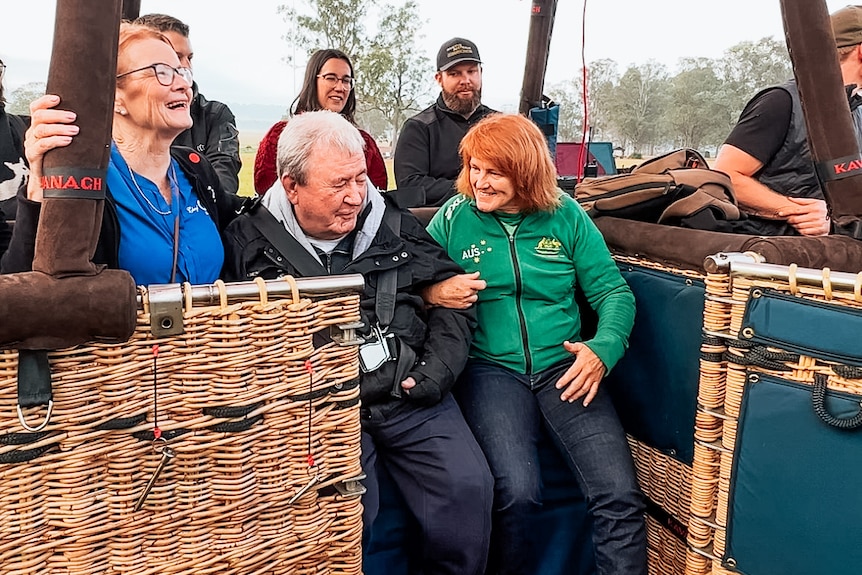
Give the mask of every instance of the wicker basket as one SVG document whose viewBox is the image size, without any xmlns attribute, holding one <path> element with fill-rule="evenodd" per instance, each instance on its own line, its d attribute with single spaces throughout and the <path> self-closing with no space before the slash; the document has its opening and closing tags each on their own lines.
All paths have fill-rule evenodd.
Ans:
<svg viewBox="0 0 862 575">
<path fill-rule="evenodd" d="M 692 536 L 690 529 L 693 512 L 698 512 L 702 495 L 692 491 L 693 478 L 700 454 L 695 444 L 694 465 L 689 464 L 629 435 L 629 442 L 635 463 L 639 484 L 647 499 L 647 514 L 646 519 L 649 575 L 704 575 L 709 569 L 708 561 L 690 543 Z M 672 276 L 685 285 L 704 281 L 704 274 L 695 271 L 673 268 L 651 260 L 615 253 L 614 260 L 627 271 L 651 270 Z M 651 366 L 635 366 L 648 372 Z M 658 407 L 650 405 L 643 408 L 654 410 Z M 702 423 L 699 417 L 695 424 L 699 427 Z M 693 381 L 690 385 L 698 387 L 698 381 Z"/>
<path fill-rule="evenodd" d="M 293 285 L 288 296 L 268 296 L 266 283 L 258 282 L 259 295 L 251 301 L 235 301 L 221 282 L 209 287 L 217 296 L 215 305 L 194 304 L 188 284 L 182 311 L 184 334 L 156 339 L 151 333 L 149 299 L 144 289 L 136 333 L 124 345 L 86 345 L 50 353 L 55 408 L 48 424 L 39 432 L 25 432 L 16 413 L 17 352 L 0 352 L 0 574 L 251 574 L 357 574 L 361 572 L 361 505 L 354 482 L 361 473 L 359 460 L 358 367 L 356 348 L 330 342 L 316 346 L 315 333 L 359 320 L 358 294 L 347 292 L 322 297 L 306 296 Z M 162 457 L 166 445 L 175 455 L 166 464 L 138 512 L 134 508 Z M 45 409 L 23 410 L 28 422 L 44 419 Z"/>
<path fill-rule="evenodd" d="M 862 391 L 862 354 L 852 360 L 858 365 L 847 365 L 817 352 L 821 343 L 816 336 L 809 337 L 812 351 L 807 354 L 752 342 L 750 328 L 744 327 L 746 314 L 754 298 L 759 298 L 768 290 L 800 305 L 836 312 L 862 309 L 862 275 L 844 277 L 843 287 L 834 282 L 829 270 L 804 270 L 791 266 L 742 265 L 735 268 L 731 265 L 707 276 L 707 299 L 704 328 L 712 336 L 711 361 L 702 363 L 697 435 L 697 453 L 692 490 L 698 494 L 690 525 L 690 541 L 702 554 L 711 556 L 709 572 L 722 575 L 736 573 L 737 566 L 749 575 L 767 575 L 790 572 L 782 561 L 792 564 L 800 556 L 792 554 L 774 556 L 768 568 L 756 572 L 746 565 L 737 565 L 736 559 L 727 554 L 729 515 L 734 504 L 734 476 L 737 472 L 741 433 L 741 414 L 746 388 L 765 378 L 774 377 L 808 390 L 818 380 L 833 392 L 848 394 L 858 404 Z M 846 573 L 858 573 L 858 545 L 838 545 L 839 563 L 846 566 Z M 819 516 L 800 513 L 784 522 L 808 527 L 812 532 L 822 530 Z M 859 445 L 861 431 L 840 432 L 850 444 Z M 794 469 L 803 479 L 810 471 L 800 459 Z M 768 525 L 755 525 L 766 537 L 776 530 Z M 837 572 L 825 565 L 819 570 L 804 570 L 808 574 Z M 789 459 L 797 456 L 791 451 L 779 455 Z M 757 544 L 769 547 L 769 541 L 765 539 Z M 821 424 L 812 415 L 811 419 L 816 427 Z M 815 499 L 819 495 L 815 489 L 809 495 Z M 799 553 L 811 555 L 805 549 L 798 549 Z M 857 517 L 862 509 L 851 510 Z M 696 540 L 691 535 L 693 531 L 699 532 Z"/>
</svg>

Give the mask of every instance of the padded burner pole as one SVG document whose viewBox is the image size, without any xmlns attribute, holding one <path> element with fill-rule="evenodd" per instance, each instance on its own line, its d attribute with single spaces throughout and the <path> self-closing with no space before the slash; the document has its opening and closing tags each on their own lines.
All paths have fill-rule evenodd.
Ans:
<svg viewBox="0 0 862 575">
<path fill-rule="evenodd" d="M 822 183 L 825 197 L 836 225 L 858 222 L 862 214 L 862 158 L 855 139 L 849 106 L 845 92 L 829 15 L 825 0 L 780 0 L 786 39 L 799 91 L 808 134 L 809 147 Z"/>
<path fill-rule="evenodd" d="M 80 131 L 69 146 L 52 150 L 44 157 L 43 200 L 36 238 L 33 271 L 0 276 L 0 346 L 28 350 L 43 350 L 74 346 L 90 340 L 125 341 L 133 334 L 136 322 L 136 288 L 130 273 L 92 264 L 100 229 L 105 193 L 105 176 L 109 158 L 121 0 L 58 0 L 47 91 L 60 97 L 59 108 L 75 111 Z"/>
<path fill-rule="evenodd" d="M 122 18 L 125 20 L 133 20 L 140 16 L 140 10 L 141 0 L 122 0 Z"/>
</svg>

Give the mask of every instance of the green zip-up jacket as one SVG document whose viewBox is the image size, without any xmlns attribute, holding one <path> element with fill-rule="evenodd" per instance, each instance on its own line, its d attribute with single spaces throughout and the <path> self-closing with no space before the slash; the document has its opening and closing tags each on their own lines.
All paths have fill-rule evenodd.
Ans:
<svg viewBox="0 0 862 575">
<path fill-rule="evenodd" d="M 612 258 L 602 236 L 589 217 L 573 198 L 561 192 L 561 206 L 555 210 L 526 214 L 511 234 L 504 224 L 504 217 L 479 211 L 471 200 L 461 195 L 453 197 L 442 206 L 428 226 L 428 231 L 467 272 L 479 271 L 488 286 L 478 294 L 478 326 L 472 343 L 471 356 L 496 363 L 519 373 L 532 374 L 540 372 L 570 356 L 563 346 L 564 341 L 581 341 L 581 317 L 575 298 L 575 287 L 579 285 L 599 319 L 596 337 L 583 342 L 602 360 L 608 371 L 619 361 L 627 346 L 635 315 L 634 297 Z"/>
</svg>

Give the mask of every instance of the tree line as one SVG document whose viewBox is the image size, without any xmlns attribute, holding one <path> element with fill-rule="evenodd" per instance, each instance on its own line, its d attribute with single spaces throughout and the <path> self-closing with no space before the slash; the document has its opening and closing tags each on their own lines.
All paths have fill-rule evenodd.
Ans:
<svg viewBox="0 0 862 575">
<path fill-rule="evenodd" d="M 785 44 L 773 38 L 764 38 L 755 42 L 742 42 L 728 49 L 721 58 L 682 58 L 675 73 L 671 74 L 664 65 L 653 61 L 629 66 L 621 75 L 614 60 L 599 60 L 588 65 L 587 100 L 587 123 L 594 141 L 609 141 L 623 148 L 627 155 L 649 155 L 672 148 L 687 147 L 703 150 L 715 150 L 726 138 L 748 100 L 762 88 L 785 82 L 794 76 Z M 580 141 L 583 133 L 583 81 L 579 75 L 571 79 L 545 88 L 546 93 L 560 105 L 559 141 Z"/>
<path fill-rule="evenodd" d="M 606 59 L 588 63 L 587 120 L 594 141 L 610 141 L 622 147 L 627 154 L 652 154 L 659 150 L 682 147 L 710 150 L 718 147 L 729 133 L 748 99 L 762 88 L 783 82 L 792 77 L 791 63 L 785 44 L 771 37 L 740 43 L 726 50 L 721 58 L 682 58 L 675 73 L 655 61 L 629 66 L 621 75 L 615 61 Z M 378 0 L 304 0 L 300 3 L 278 7 L 287 24 L 286 41 L 308 54 L 321 47 L 336 47 L 352 57 L 357 77 L 357 121 L 374 136 L 394 144 L 403 121 L 426 106 L 434 96 L 433 64 L 416 43 L 424 24 L 414 0 L 389 5 Z M 569 80 L 545 87 L 545 93 L 560 105 L 559 141 L 579 141 L 584 130 L 582 70 L 576 69 Z M 377 21 L 377 29 L 369 33 L 366 21 Z"/>
<path fill-rule="evenodd" d="M 754 42 L 743 42 L 726 50 L 721 58 L 682 58 L 675 73 L 655 61 L 630 66 L 620 74 L 616 62 L 605 58 L 588 64 L 587 123 L 594 141 L 612 141 L 630 155 L 649 155 L 669 148 L 688 147 L 711 151 L 723 142 L 748 99 L 761 88 L 786 81 L 793 73 L 785 44 L 771 37 Z M 279 5 L 278 12 L 286 23 L 285 41 L 307 55 L 322 47 L 337 48 L 351 56 L 358 81 L 356 87 L 358 124 L 377 138 L 394 146 L 403 121 L 428 105 L 436 93 L 433 62 L 418 45 L 424 21 L 414 0 L 395 0 L 395 4 L 379 0 L 301 0 L 295 3 Z M 545 93 L 560 105 L 559 141 L 580 141 L 584 128 L 582 70 L 573 68 L 571 79 L 545 87 Z M 27 84 L 9 94 L 7 111 L 26 114 L 30 101 L 44 92 L 44 84 Z"/>
</svg>

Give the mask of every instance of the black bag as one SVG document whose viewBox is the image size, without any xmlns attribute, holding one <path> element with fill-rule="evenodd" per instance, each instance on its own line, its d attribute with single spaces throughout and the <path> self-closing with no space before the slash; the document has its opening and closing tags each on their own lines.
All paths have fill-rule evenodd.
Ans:
<svg viewBox="0 0 862 575">
<path fill-rule="evenodd" d="M 662 224 L 678 224 L 684 219 L 708 211 L 718 220 L 738 220 L 740 216 L 729 176 L 721 172 L 709 169 L 706 161 L 700 153 L 693 149 L 683 148 L 646 161 L 633 169 L 631 173 L 586 180 L 575 187 L 575 197 L 591 217 L 608 216 Z"/>
</svg>

